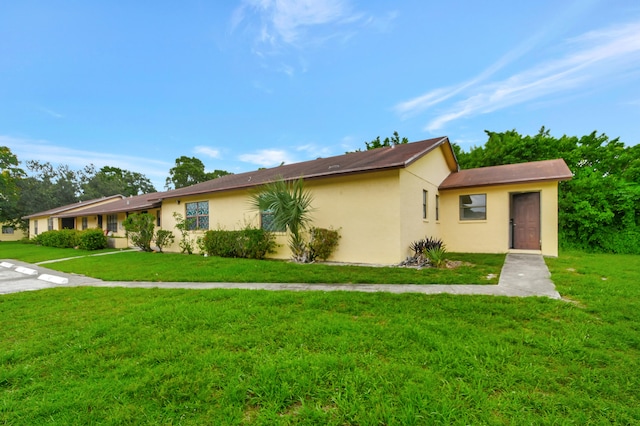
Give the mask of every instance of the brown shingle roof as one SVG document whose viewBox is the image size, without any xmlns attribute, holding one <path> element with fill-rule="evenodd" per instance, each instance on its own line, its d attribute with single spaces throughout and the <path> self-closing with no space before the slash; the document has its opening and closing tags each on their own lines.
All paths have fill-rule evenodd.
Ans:
<svg viewBox="0 0 640 426">
<path fill-rule="evenodd" d="M 456 189 L 489 185 L 497 185 L 543 181 L 555 181 L 568 180 L 572 178 L 572 173 L 566 164 L 563 159 L 541 161 L 462 170 L 450 174 L 441 184 L 439 190 Z"/>
<path fill-rule="evenodd" d="M 253 187 L 280 179 L 290 180 L 301 178 L 310 179 L 406 167 L 419 158 L 449 141 L 446 137 L 441 137 L 422 141 L 371 150 L 350 153 L 338 156 L 324 158 L 245 173 L 228 175 L 205 182 L 186 187 L 157 194 L 156 200 L 214 192 Z"/>
<path fill-rule="evenodd" d="M 70 210 L 91 206 L 93 204 L 105 201 L 111 199 L 115 200 L 125 198 L 121 195 L 112 195 L 114 196 L 105 197 L 84 201 L 79 202 L 67 205 L 36 213 L 23 217 L 23 219 L 28 219 L 36 217 L 47 216 L 52 216 L 60 214 Z"/>
<path fill-rule="evenodd" d="M 56 217 L 70 217 L 87 216 L 105 214 L 110 214 L 124 212 L 130 212 L 141 211 L 161 207 L 161 201 L 149 201 L 152 199 L 157 199 L 162 193 L 155 192 L 157 193 L 142 194 L 142 195 L 128 197 L 109 203 L 84 209 L 79 212 L 67 213 L 56 215 Z"/>
</svg>

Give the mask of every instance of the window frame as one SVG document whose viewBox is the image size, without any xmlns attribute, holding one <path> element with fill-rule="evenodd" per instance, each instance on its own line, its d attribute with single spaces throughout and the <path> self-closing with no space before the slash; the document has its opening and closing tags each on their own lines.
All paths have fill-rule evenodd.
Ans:
<svg viewBox="0 0 640 426">
<path fill-rule="evenodd" d="M 13 226 L 2 226 L 2 234 L 8 234 L 6 235 L 14 234 L 15 230 Z"/>
<path fill-rule="evenodd" d="M 438 221 L 439 221 L 439 211 L 440 197 L 437 193 L 436 195 L 435 202 L 435 220 Z"/>
<path fill-rule="evenodd" d="M 88 217 L 82 217 L 82 230 L 84 230 L 88 229 Z"/>
<path fill-rule="evenodd" d="M 106 223 L 107 221 L 107 232 L 111 232 L 116 233 L 118 232 L 118 215 L 116 214 L 109 214 L 108 213 Z"/>
<path fill-rule="evenodd" d="M 185 202 L 185 219 L 187 222 L 189 231 L 202 230 L 209 230 L 209 218 L 210 214 L 209 201 L 203 201 Z M 189 206 L 195 204 L 195 215 L 189 215 Z M 200 208 L 206 204 L 206 214 L 200 214 Z"/>
<path fill-rule="evenodd" d="M 52 231 L 54 229 L 53 226 L 53 219 L 54 218 L 50 217 L 47 220 L 47 227 L 48 231 Z"/>
<path fill-rule="evenodd" d="M 272 211 L 268 210 L 260 210 L 260 225 L 261 229 L 269 232 L 280 233 L 285 233 L 287 229 L 286 230 L 286 226 L 281 229 L 276 229 L 273 223 L 273 219 L 269 220 L 265 220 L 265 217 L 271 217 L 274 215 Z"/>
<path fill-rule="evenodd" d="M 424 220 L 428 220 L 428 191 L 424 189 L 423 188 L 422 195 L 422 219 Z"/>
<path fill-rule="evenodd" d="M 475 193 L 473 194 L 464 194 L 459 196 L 459 221 L 482 221 L 487 220 L 487 193 Z M 483 197 L 483 203 L 479 204 L 475 204 L 473 197 Z M 472 209 L 484 209 L 482 216 L 478 216 L 478 212 L 472 211 Z M 469 203 L 463 203 L 464 197 L 468 197 L 471 202 Z M 465 214 L 465 212 L 469 212 L 472 214 Z"/>
</svg>

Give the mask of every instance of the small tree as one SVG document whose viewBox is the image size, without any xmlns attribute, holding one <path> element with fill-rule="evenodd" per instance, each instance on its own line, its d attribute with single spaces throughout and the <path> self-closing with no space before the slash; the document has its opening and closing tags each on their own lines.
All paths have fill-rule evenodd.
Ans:
<svg viewBox="0 0 640 426">
<path fill-rule="evenodd" d="M 151 242 L 154 236 L 155 222 L 155 218 L 153 215 L 146 213 L 133 213 L 127 217 L 123 223 L 125 229 L 128 237 L 129 237 L 134 245 L 140 248 L 144 251 L 148 252 L 152 251 L 151 246 Z"/>
<path fill-rule="evenodd" d="M 309 262 L 308 250 L 304 235 L 311 220 L 310 216 L 312 197 L 310 193 L 306 190 L 302 179 L 288 182 L 281 179 L 267 184 L 262 189 L 251 196 L 251 203 L 257 210 L 270 212 L 273 216 L 273 228 L 286 228 L 290 231 L 289 240 L 289 247 L 292 253 L 293 260 L 300 262 Z"/>
<path fill-rule="evenodd" d="M 179 246 L 181 250 L 181 253 L 193 254 L 194 249 L 193 242 L 190 237 L 189 232 L 193 223 L 193 219 L 186 219 L 180 214 L 174 211 L 173 216 L 176 221 L 176 228 L 180 232 L 180 236 Z"/>
</svg>

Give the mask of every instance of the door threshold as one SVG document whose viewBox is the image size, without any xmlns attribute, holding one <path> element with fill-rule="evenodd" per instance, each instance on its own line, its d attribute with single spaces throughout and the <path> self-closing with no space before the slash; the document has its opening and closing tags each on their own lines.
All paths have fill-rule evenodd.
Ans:
<svg viewBox="0 0 640 426">
<path fill-rule="evenodd" d="M 517 254 L 542 254 L 542 251 L 540 250 L 536 250 L 518 249 L 510 249 L 509 248 L 508 253 Z"/>
</svg>

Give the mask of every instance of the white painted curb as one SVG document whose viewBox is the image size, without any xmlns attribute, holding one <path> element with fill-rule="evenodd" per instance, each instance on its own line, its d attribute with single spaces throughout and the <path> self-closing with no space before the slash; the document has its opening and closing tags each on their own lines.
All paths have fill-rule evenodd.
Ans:
<svg viewBox="0 0 640 426">
<path fill-rule="evenodd" d="M 47 274 L 43 274 L 38 277 L 39 280 L 50 282 L 56 284 L 68 284 L 69 280 L 66 278 Z"/>
<path fill-rule="evenodd" d="M 28 275 L 37 275 L 38 273 L 37 271 L 33 269 L 20 266 L 15 269 L 18 272 Z"/>
</svg>

